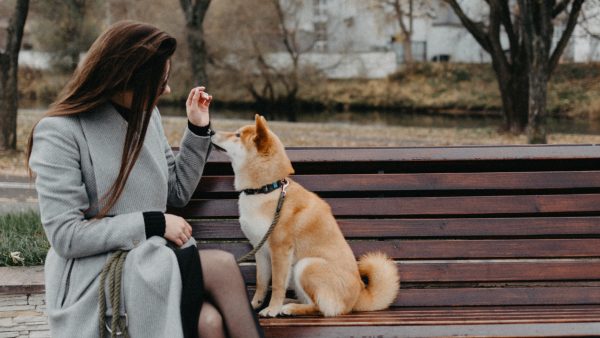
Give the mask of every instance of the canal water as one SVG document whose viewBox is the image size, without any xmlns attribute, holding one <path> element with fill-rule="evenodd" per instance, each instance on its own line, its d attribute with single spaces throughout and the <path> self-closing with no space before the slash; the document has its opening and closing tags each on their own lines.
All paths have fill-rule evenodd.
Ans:
<svg viewBox="0 0 600 338">
<path fill-rule="evenodd" d="M 333 112 L 323 111 L 321 112 L 302 112 L 298 117 L 298 122 L 335 123 L 346 123 L 356 125 L 384 125 L 395 126 L 445 128 L 499 128 L 502 124 L 502 119 L 499 115 L 467 116 L 455 114 L 438 114 L 434 115 L 422 114 L 410 114 L 395 112 L 363 111 Z M 600 134 L 600 120 L 556 118 L 550 118 L 548 122 L 548 132 L 563 133 L 590 134 Z M 237 110 L 213 108 L 210 113 L 213 117 L 225 119 L 234 119 L 253 120 L 255 111 L 248 109 Z M 163 116 L 185 116 L 185 109 L 167 105 L 162 106 L 158 105 Z M 19 110 L 29 115 L 43 114 L 44 108 L 38 107 Z"/>
</svg>

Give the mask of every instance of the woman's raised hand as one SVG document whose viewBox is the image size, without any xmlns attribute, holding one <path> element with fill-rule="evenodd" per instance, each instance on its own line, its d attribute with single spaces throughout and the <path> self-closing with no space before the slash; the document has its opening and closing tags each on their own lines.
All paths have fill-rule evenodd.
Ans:
<svg viewBox="0 0 600 338">
<path fill-rule="evenodd" d="M 174 243 L 178 246 L 181 246 L 187 242 L 192 235 L 192 229 L 190 225 L 181 217 L 174 215 L 164 213 L 166 226 L 164 237 L 168 240 Z"/>
<path fill-rule="evenodd" d="M 189 94 L 186 104 L 187 117 L 191 123 L 199 127 L 203 127 L 208 125 L 210 121 L 209 114 L 209 105 L 212 100 L 212 96 L 205 92 L 205 87 L 201 86 L 192 89 Z"/>
</svg>

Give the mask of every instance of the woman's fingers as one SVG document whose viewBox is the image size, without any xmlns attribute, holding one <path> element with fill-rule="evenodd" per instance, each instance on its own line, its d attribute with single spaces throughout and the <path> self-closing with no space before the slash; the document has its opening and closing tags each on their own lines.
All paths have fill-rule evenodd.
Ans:
<svg viewBox="0 0 600 338">
<path fill-rule="evenodd" d="M 193 99 L 193 97 L 196 91 L 194 87 L 190 92 L 186 101 L 186 106 L 191 106 Z"/>
<path fill-rule="evenodd" d="M 182 233 L 179 238 L 182 242 L 182 245 L 187 242 L 189 238 L 188 237 L 186 234 Z"/>
</svg>

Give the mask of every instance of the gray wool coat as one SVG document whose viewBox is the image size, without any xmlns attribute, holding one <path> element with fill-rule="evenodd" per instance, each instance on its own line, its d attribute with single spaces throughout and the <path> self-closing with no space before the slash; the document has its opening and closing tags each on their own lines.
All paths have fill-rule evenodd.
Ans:
<svg viewBox="0 0 600 338">
<path fill-rule="evenodd" d="M 99 210 L 98 199 L 106 193 L 118 175 L 127 123 L 111 104 L 107 103 L 94 110 L 74 116 L 52 117 L 43 118 L 34 130 L 32 154 L 29 163 L 35 174 L 42 223 L 51 245 L 45 264 L 46 301 L 52 338 L 70 337 L 99 337 L 98 298 L 99 275 L 110 253 L 116 250 L 130 250 L 124 266 L 122 287 L 124 310 L 128 317 L 130 337 L 183 337 L 180 313 L 181 279 L 177 261 L 173 251 L 165 246 L 166 239 L 156 236 L 146 239 L 143 211 L 166 211 L 166 205 L 181 206 L 187 204 L 200 179 L 210 148 L 210 138 L 196 135 L 187 129 L 183 137 L 178 155 L 174 156 L 164 134 L 158 109 L 153 113 L 140 155 L 133 168 L 120 198 L 108 213 L 112 216 L 96 220 L 90 220 Z"/>
</svg>

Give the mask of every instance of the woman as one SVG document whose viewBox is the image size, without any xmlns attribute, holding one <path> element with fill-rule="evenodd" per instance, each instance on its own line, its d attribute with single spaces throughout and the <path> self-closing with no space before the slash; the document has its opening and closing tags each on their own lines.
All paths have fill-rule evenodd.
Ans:
<svg viewBox="0 0 600 338">
<path fill-rule="evenodd" d="M 210 149 L 209 106 L 212 97 L 201 87 L 192 89 L 186 103 L 188 122 L 177 156 L 173 154 L 164 134 L 156 105 L 158 96 L 170 93 L 168 82 L 171 57 L 176 49 L 176 39 L 150 25 L 126 21 L 114 24 L 95 41 L 84 60 L 49 111 L 32 130 L 28 150 L 29 167 L 35 174 L 42 222 L 51 246 L 45 265 L 46 301 L 52 337 L 96 337 L 108 335 L 112 314 L 109 298 L 106 313 L 99 311 L 100 274 L 114 251 L 128 251 L 124 264 L 121 291 L 118 320 L 123 320 L 130 337 L 260 337 L 262 333 L 249 304 L 243 280 L 232 256 L 225 252 L 210 250 L 197 252 L 190 225 L 180 217 L 165 213 L 166 205 L 181 206 L 186 205 L 198 183 Z M 100 323 L 101 314 L 107 315 L 106 323 Z"/>
</svg>

